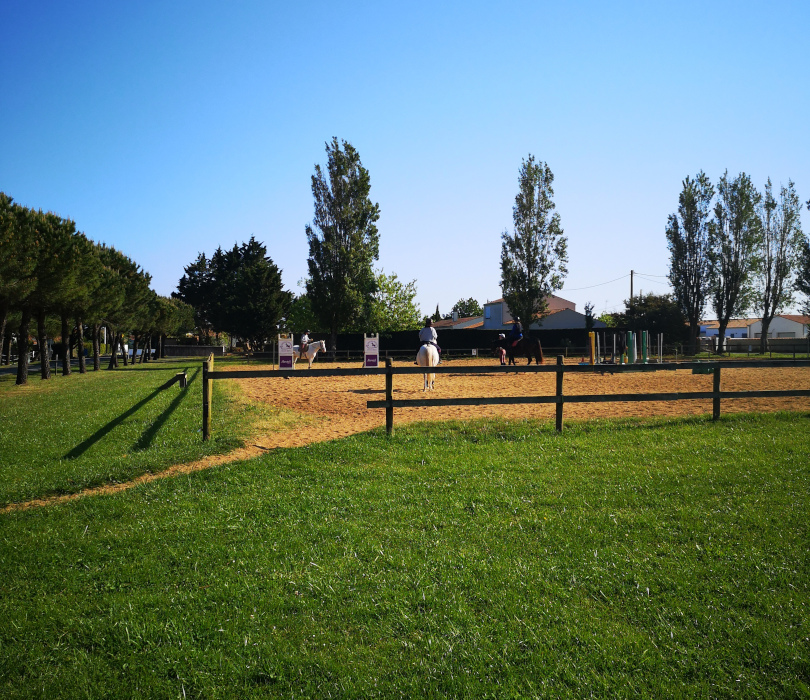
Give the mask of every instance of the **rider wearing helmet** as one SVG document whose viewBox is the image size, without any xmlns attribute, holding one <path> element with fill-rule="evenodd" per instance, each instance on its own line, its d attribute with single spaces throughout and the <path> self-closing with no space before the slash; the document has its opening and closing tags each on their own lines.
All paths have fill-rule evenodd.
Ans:
<svg viewBox="0 0 810 700">
<path fill-rule="evenodd" d="M 519 340 L 523 337 L 522 325 L 519 320 L 515 320 L 513 324 L 507 339 L 513 348 Z"/>
<path fill-rule="evenodd" d="M 429 344 L 434 346 L 441 357 L 441 349 L 437 343 L 437 332 L 432 326 L 432 320 L 428 317 L 425 322 L 425 326 L 420 330 L 419 334 L 420 346 Z"/>
<path fill-rule="evenodd" d="M 311 341 L 309 335 L 311 331 L 308 329 L 301 335 L 300 346 L 300 351 L 302 358 L 308 347 L 308 345 Z"/>
</svg>

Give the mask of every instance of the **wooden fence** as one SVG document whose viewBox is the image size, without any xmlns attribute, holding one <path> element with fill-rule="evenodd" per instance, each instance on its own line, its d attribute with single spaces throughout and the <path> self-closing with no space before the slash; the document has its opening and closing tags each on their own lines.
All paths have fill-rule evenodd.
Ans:
<svg viewBox="0 0 810 700">
<path fill-rule="evenodd" d="M 414 407 L 556 403 L 556 431 L 562 431 L 564 403 L 641 402 L 711 399 L 713 403 L 712 418 L 717 421 L 721 412 L 721 399 L 792 397 L 810 397 L 810 389 L 740 391 L 736 392 L 721 391 L 721 373 L 723 368 L 781 368 L 810 367 L 810 360 L 753 360 L 637 364 L 617 365 L 565 365 L 563 356 L 559 354 L 555 365 L 432 367 L 429 372 L 439 374 L 556 373 L 556 389 L 554 395 L 538 396 L 393 399 L 393 375 L 425 374 L 425 367 L 393 367 L 391 359 L 387 358 L 385 368 L 349 368 L 317 370 L 234 370 L 214 371 L 214 362 L 212 354 L 203 364 L 203 440 L 209 439 L 211 432 L 211 404 L 214 379 L 314 377 L 384 375 L 386 399 L 377 401 L 367 401 L 367 409 L 386 409 L 386 433 L 392 434 L 395 408 Z M 713 374 L 713 391 L 617 394 L 564 395 L 564 375 L 570 373 L 612 373 L 691 370 L 696 374 Z"/>
</svg>

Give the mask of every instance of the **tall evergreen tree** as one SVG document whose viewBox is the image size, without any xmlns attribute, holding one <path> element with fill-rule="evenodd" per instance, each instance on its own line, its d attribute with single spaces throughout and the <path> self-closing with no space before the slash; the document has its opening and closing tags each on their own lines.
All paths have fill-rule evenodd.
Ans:
<svg viewBox="0 0 810 700">
<path fill-rule="evenodd" d="M 283 289 L 281 272 L 269 256 L 264 245 L 251 236 L 249 241 L 231 251 L 227 277 L 221 280 L 217 279 L 217 285 L 226 303 L 226 318 L 222 322 L 222 327 L 230 333 L 259 345 L 276 334 L 284 316 L 288 313 L 292 299 L 292 293 Z"/>
<path fill-rule="evenodd" d="M 724 348 L 725 331 L 731 318 L 743 315 L 750 307 L 753 297 L 753 282 L 760 263 L 758 255 L 761 237 L 761 227 L 757 211 L 761 198 L 748 175 L 741 173 L 734 179 L 729 181 L 727 170 L 718 182 L 714 215 L 709 230 L 710 293 L 711 303 L 718 320 L 718 349 Z"/>
<path fill-rule="evenodd" d="M 119 269 L 121 253 L 105 244 L 96 244 L 94 253 L 98 261 L 97 274 L 97 293 L 91 297 L 91 303 L 86 311 L 87 321 L 90 326 L 93 349 L 93 371 L 99 371 L 101 351 L 100 344 L 102 327 L 106 327 L 111 331 L 111 325 L 118 316 L 119 311 L 124 303 L 125 289 Z M 109 343 L 113 340 L 110 331 Z"/>
<path fill-rule="evenodd" d="M 309 247 L 308 269 L 310 275 L 306 282 L 306 290 L 314 313 L 330 334 L 330 349 L 335 351 L 338 332 L 351 325 L 359 318 L 366 315 L 376 288 L 372 264 L 379 256 L 379 237 L 376 223 L 379 218 L 379 206 L 369 200 L 370 178 L 367 169 L 363 167 L 356 149 L 344 140 L 341 145 L 336 137 L 326 144 L 327 162 L 325 173 L 317 164 L 312 179 L 312 191 L 314 199 L 314 216 L 312 224 L 305 226 Z"/>
<path fill-rule="evenodd" d="M 179 280 L 177 292 L 172 293 L 173 297 L 191 306 L 194 310 L 196 325 L 201 335 L 208 337 L 213 330 L 212 318 L 214 314 L 214 308 L 216 293 L 214 286 L 212 266 L 204 253 L 200 253 L 195 261 L 184 268 L 184 276 Z"/>
<path fill-rule="evenodd" d="M 74 241 L 76 233 L 75 222 L 66 220 L 52 213 L 39 211 L 33 214 L 35 236 L 36 264 L 34 271 L 36 286 L 24 302 L 23 311 L 33 315 L 36 322 L 40 355 L 41 377 L 45 381 L 51 377 L 46 319 L 49 313 L 57 311 L 64 300 L 71 282 L 69 278 L 75 268 L 75 261 L 80 252 Z M 27 371 L 23 382 L 18 371 L 18 384 L 27 382 Z"/>
<path fill-rule="evenodd" d="M 547 164 L 541 161 L 536 162 L 532 154 L 522 164 L 519 175 L 519 189 L 513 209 L 514 234 L 510 235 L 506 230 L 502 235 L 501 262 L 501 284 L 503 297 L 512 315 L 520 321 L 527 332 L 532 322 L 541 321 L 548 308 L 548 298 L 556 291 L 562 288 L 564 279 L 567 274 L 567 240 L 561 227 L 559 214 L 555 212 L 553 184 L 554 176 Z"/>
<path fill-rule="evenodd" d="M 805 239 L 801 229 L 801 203 L 792 181 L 781 187 L 778 202 L 773 195 L 770 177 L 766 183 L 764 197 L 759 212 L 761 234 L 759 256 L 761 266 L 755 282 L 754 297 L 754 307 L 761 317 L 760 352 L 764 354 L 767 350 L 768 331 L 772 319 L 793 301 L 793 293 L 796 286 L 795 277 L 801 262 L 802 247 Z"/>
<path fill-rule="evenodd" d="M 689 343 L 692 354 L 696 352 L 701 318 L 705 307 L 710 285 L 709 229 L 714 188 L 705 173 L 700 171 L 694 179 L 687 176 L 682 185 L 677 213 L 669 215 L 666 234 L 670 255 L 669 281 L 672 286 L 675 299 L 687 319 L 689 326 Z"/>
<path fill-rule="evenodd" d="M 226 251 L 219 246 L 209 260 L 201 253 L 195 262 L 185 268 L 185 274 L 178 284 L 178 291 L 173 296 L 193 307 L 198 326 L 206 331 L 225 332 L 259 345 L 275 334 L 290 308 L 293 294 L 283 289 L 281 272 L 268 255 L 265 245 L 251 237 L 249 241 Z"/>
<path fill-rule="evenodd" d="M 31 245 L 33 241 L 29 235 L 31 213 L 23 207 L 14 203 L 12 198 L 0 191 L 0 339 L 4 339 L 7 320 L 12 311 L 20 308 L 21 302 L 35 289 L 35 278 L 33 274 L 36 263 L 36 248 Z"/>
</svg>

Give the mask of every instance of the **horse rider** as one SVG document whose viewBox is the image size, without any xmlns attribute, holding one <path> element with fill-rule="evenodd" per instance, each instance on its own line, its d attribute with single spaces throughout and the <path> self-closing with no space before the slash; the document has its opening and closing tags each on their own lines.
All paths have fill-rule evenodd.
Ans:
<svg viewBox="0 0 810 700">
<path fill-rule="evenodd" d="M 523 336 L 523 332 L 521 323 L 516 319 L 513 324 L 507 339 L 513 349 L 517 343 Z"/>
<path fill-rule="evenodd" d="M 307 350 L 308 346 L 311 341 L 309 335 L 311 331 L 308 328 L 301 336 L 300 344 L 299 348 L 300 354 L 301 359 L 303 359 Z"/>
<path fill-rule="evenodd" d="M 437 333 L 435 329 L 432 325 L 432 320 L 428 317 L 425 322 L 425 326 L 420 330 L 419 334 L 420 346 L 425 345 L 432 345 L 436 348 L 440 358 L 441 363 L 441 349 L 437 343 Z"/>
</svg>

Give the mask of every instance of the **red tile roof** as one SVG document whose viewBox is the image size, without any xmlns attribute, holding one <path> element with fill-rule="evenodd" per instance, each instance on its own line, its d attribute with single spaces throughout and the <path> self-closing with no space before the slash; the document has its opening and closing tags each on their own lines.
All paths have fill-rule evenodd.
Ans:
<svg viewBox="0 0 810 700">
<path fill-rule="evenodd" d="M 728 323 L 727 328 L 745 328 L 754 323 L 762 319 L 755 318 L 753 319 L 731 319 Z M 708 328 L 719 328 L 719 321 L 715 320 L 708 320 L 706 321 L 701 321 L 700 324 Z"/>
</svg>

